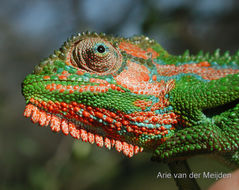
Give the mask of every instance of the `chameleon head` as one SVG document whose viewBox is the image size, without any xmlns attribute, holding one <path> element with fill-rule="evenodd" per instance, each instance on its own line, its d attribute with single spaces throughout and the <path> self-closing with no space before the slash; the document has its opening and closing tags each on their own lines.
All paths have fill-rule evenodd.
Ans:
<svg viewBox="0 0 239 190">
<path fill-rule="evenodd" d="M 51 56 L 36 66 L 34 72 L 25 78 L 22 91 L 27 104 L 24 115 L 31 118 L 34 123 L 38 123 L 42 126 L 50 126 L 52 130 L 58 132 L 61 130 L 65 135 L 69 134 L 75 138 L 91 143 L 95 143 L 100 147 L 104 146 L 110 149 L 114 146 L 118 152 L 122 151 L 126 155 L 130 157 L 142 150 L 151 150 L 173 133 L 174 129 L 173 125 L 177 123 L 177 117 L 172 111 L 169 101 L 168 93 L 174 86 L 174 82 L 170 80 L 166 82 L 162 80 L 158 82 L 154 64 L 152 60 L 159 56 L 167 56 L 167 53 L 155 42 L 145 37 L 134 37 L 130 39 L 118 38 L 102 34 L 90 33 L 84 33 L 73 37 L 63 44 L 64 45 Z"/>
</svg>

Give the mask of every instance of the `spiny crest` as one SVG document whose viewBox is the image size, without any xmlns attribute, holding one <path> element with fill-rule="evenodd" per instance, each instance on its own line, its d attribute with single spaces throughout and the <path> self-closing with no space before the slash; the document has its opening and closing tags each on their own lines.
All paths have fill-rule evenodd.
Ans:
<svg viewBox="0 0 239 190">
<path fill-rule="evenodd" d="M 190 54 L 189 50 L 187 50 L 180 56 L 173 58 L 173 56 L 168 58 L 169 63 L 175 63 L 175 59 L 178 59 L 178 62 L 188 62 L 192 61 L 197 62 L 201 62 L 205 61 L 213 63 L 215 65 L 219 65 L 224 66 L 222 65 L 234 66 L 239 65 L 238 58 L 239 60 L 239 49 L 234 55 L 230 55 L 230 51 L 226 51 L 222 54 L 220 53 L 220 49 L 216 49 L 214 53 L 210 54 L 209 52 L 205 53 L 202 50 L 200 51 L 195 55 L 190 55 Z"/>
</svg>

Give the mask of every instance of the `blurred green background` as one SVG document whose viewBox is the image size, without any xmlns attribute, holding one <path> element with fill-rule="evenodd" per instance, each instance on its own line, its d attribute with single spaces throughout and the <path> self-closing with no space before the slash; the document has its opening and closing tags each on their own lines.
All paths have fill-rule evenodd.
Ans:
<svg viewBox="0 0 239 190">
<path fill-rule="evenodd" d="M 83 190 L 106 189 L 153 189 L 176 189 L 173 179 L 157 179 L 158 172 L 168 172 L 167 166 L 162 163 L 155 163 L 150 161 L 151 154 L 142 153 L 130 159 L 115 151 L 111 151 L 78 141 L 60 134 L 52 133 L 50 129 L 45 129 L 32 124 L 29 119 L 23 117 L 25 103 L 21 91 L 21 83 L 26 75 L 30 73 L 36 64 L 43 58 L 48 56 L 64 42 L 68 37 L 77 32 L 89 31 L 104 32 L 129 37 L 135 34 L 143 34 L 155 39 L 172 54 L 180 54 L 189 48 L 193 54 L 201 50 L 212 52 L 219 47 L 222 51 L 229 50 L 233 53 L 238 49 L 239 35 L 239 0 L 233 0 L 145 0 L 123 0 L 119 1 L 109 0 L 65 0 L 61 1 L 53 0 L 27 0 L 23 1 L 15 0 L 7 1 L 1 0 L 0 9 L 0 119 L 1 123 L 0 132 L 0 190 L 14 190 L 31 189 L 36 190 L 47 189 L 51 190 L 76 189 Z M 193 171 L 198 172 L 208 171 L 213 172 L 230 172 L 228 168 L 216 161 L 204 156 L 198 156 L 188 159 Z M 200 178 L 198 183 L 205 189 L 216 180 Z"/>
</svg>

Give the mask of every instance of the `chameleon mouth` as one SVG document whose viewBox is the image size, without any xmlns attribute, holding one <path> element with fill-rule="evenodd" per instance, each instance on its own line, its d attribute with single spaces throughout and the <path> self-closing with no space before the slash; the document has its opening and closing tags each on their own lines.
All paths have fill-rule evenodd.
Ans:
<svg viewBox="0 0 239 190">
<path fill-rule="evenodd" d="M 118 152 L 122 152 L 125 156 L 131 157 L 139 152 L 143 152 L 143 148 L 136 145 L 129 144 L 129 143 L 118 140 L 116 140 L 96 134 L 89 132 L 82 128 L 81 127 L 80 125 L 66 119 L 62 118 L 62 116 L 56 114 L 50 113 L 44 110 L 39 109 L 39 108 L 31 103 L 29 103 L 26 107 L 24 112 L 24 116 L 26 117 L 30 117 L 33 123 L 38 123 L 41 127 L 46 126 L 50 126 L 51 130 L 55 132 L 60 132 L 61 130 L 64 135 L 68 135 L 70 134 L 73 138 L 77 139 L 81 139 L 82 141 L 91 143 L 92 144 L 96 143 L 97 147 L 101 147 L 105 146 L 109 150 L 114 147 Z"/>
</svg>

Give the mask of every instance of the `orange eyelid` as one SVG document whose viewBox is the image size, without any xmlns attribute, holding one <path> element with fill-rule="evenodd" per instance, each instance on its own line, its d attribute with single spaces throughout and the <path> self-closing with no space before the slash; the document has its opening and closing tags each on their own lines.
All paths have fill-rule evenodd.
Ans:
<svg viewBox="0 0 239 190">
<path fill-rule="evenodd" d="M 66 62 L 71 65 L 75 67 L 77 67 L 77 66 L 81 69 L 91 73 L 96 73 L 100 75 L 107 74 L 111 74 L 117 70 L 118 69 L 119 69 L 122 63 L 122 56 L 119 50 L 115 47 L 109 42 L 103 39 L 99 38 L 87 38 L 82 40 L 71 49 L 68 53 Z M 104 43 L 108 50 L 107 51 L 102 53 L 98 52 L 95 52 L 92 48 L 98 43 Z M 93 51 L 90 51 L 88 55 L 88 53 L 86 53 L 87 49 L 91 49 Z M 79 71 L 77 74 L 81 75 L 83 73 Z"/>
</svg>

